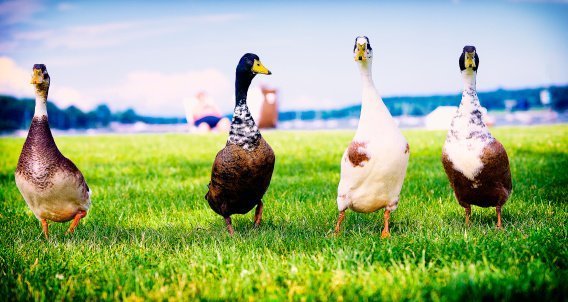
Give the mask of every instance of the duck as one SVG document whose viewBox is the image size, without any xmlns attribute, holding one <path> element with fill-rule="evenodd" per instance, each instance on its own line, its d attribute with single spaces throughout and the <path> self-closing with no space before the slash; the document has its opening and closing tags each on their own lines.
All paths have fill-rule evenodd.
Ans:
<svg viewBox="0 0 568 302">
<path fill-rule="evenodd" d="M 337 203 L 339 214 L 334 234 L 339 234 L 341 225 L 345 217 L 346 209 L 361 213 L 371 213 L 384 208 L 384 227 L 380 238 L 386 238 L 390 236 L 389 223 L 391 212 L 395 211 L 398 206 L 401 191 L 406 174 L 410 153 L 409 145 L 375 87 L 372 76 L 372 64 L 373 52 L 368 36 L 358 36 L 355 40 L 354 51 L 354 59 L 359 68 L 362 84 L 362 101 L 361 112 L 357 130 L 354 137 L 344 152 L 341 161 L 340 181 L 338 187 Z"/>
<path fill-rule="evenodd" d="M 258 74 L 270 75 L 271 73 L 261 62 L 257 54 L 247 53 L 240 59 L 236 69 L 235 91 L 236 101 L 228 139 L 224 148 L 217 153 L 212 167 L 211 178 L 205 198 L 213 211 L 223 217 L 230 235 L 234 234 L 230 215 L 237 214 L 246 214 L 255 207 L 254 226 L 258 227 L 261 223 L 263 208 L 262 198 L 269 187 L 275 164 L 275 155 L 271 147 L 262 136 L 247 106 L 247 92 L 254 77 Z"/>
<path fill-rule="evenodd" d="M 508 199 L 512 190 L 512 182 L 508 156 L 504 147 L 490 132 L 483 120 L 481 106 L 476 89 L 476 78 L 479 65 L 479 57 L 475 46 L 465 45 L 459 59 L 459 64 L 462 77 L 464 83 L 461 102 L 455 115 L 452 120 L 442 151 L 442 164 L 458 202 L 465 210 L 465 224 L 469 225 L 472 204 L 481 207 L 495 207 L 497 216 L 497 228 L 502 229 L 501 209 Z"/>
<path fill-rule="evenodd" d="M 15 179 L 16 185 L 28 206 L 38 220 L 40 220 L 45 238 L 48 239 L 48 221 L 59 222 L 67 222 L 72 220 L 67 233 L 73 233 L 82 218 L 86 216 L 91 204 L 91 192 L 82 173 L 71 160 L 62 155 L 55 142 L 49 126 L 47 111 L 47 100 L 50 83 L 50 77 L 44 64 L 35 64 L 33 68 L 31 82 L 35 87 L 35 110 L 28 133 L 20 155 L 15 173 Z"/>
</svg>

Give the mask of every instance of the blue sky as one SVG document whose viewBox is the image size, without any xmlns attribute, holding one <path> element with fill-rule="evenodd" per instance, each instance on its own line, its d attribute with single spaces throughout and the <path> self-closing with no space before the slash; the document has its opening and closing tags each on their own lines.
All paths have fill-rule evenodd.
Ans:
<svg viewBox="0 0 568 302">
<path fill-rule="evenodd" d="M 231 112 L 233 104 L 234 69 L 242 53 L 255 52 L 274 75 L 257 77 L 253 84 L 279 88 L 281 110 L 315 108 L 338 108 L 360 102 L 360 85 L 357 67 L 352 57 L 354 38 L 361 34 L 369 36 L 374 51 L 373 72 L 378 89 L 383 96 L 460 93 L 461 83 L 457 61 L 463 46 L 470 43 L 476 46 L 480 57 L 478 91 L 500 88 L 519 88 L 568 83 L 568 4 L 564 1 L 317 1 L 193 1 L 187 2 L 169 1 L 84 1 L 72 2 L 50 1 L 2 1 L 0 9 L 0 93 L 24 97 L 34 94 L 28 79 L 33 63 L 45 63 L 52 78 L 50 100 L 63 107 L 73 104 L 87 110 L 104 101 L 114 109 L 134 108 L 141 113 L 157 115 L 183 115 L 183 100 L 202 90 L 209 92 L 225 112 Z"/>
</svg>

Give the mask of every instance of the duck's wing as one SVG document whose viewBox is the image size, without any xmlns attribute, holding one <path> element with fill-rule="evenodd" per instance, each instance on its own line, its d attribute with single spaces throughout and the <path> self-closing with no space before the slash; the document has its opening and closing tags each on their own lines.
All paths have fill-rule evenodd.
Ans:
<svg viewBox="0 0 568 302">
<path fill-rule="evenodd" d="M 89 187 L 82 173 L 76 166 L 72 161 L 62 155 L 59 161 L 61 172 L 67 175 L 70 182 L 70 184 L 74 185 L 76 189 L 77 195 L 79 199 L 85 202 L 90 202 L 90 198 L 91 192 Z"/>
<path fill-rule="evenodd" d="M 248 151 L 237 145 L 230 143 L 225 146 L 216 156 L 212 169 L 211 180 L 206 198 L 213 209 L 218 213 L 222 215 L 229 214 L 230 210 L 241 207 L 247 208 L 251 205 L 255 205 L 262 197 L 269 186 L 274 167 L 275 159 L 274 153 L 268 144 L 262 138 L 259 146 L 252 151 Z"/>
<path fill-rule="evenodd" d="M 342 156 L 340 178 L 340 182 L 338 188 L 338 197 L 337 202 L 341 211 L 348 206 L 350 193 L 362 185 L 372 172 L 373 163 L 371 163 L 371 157 L 366 144 L 361 142 L 352 141 Z"/>
<path fill-rule="evenodd" d="M 512 185 L 510 169 L 507 153 L 501 143 L 493 138 L 482 150 L 480 157 L 482 167 L 479 173 L 475 175 L 473 179 L 468 178 L 456 168 L 448 155 L 443 151 L 442 160 L 445 171 L 459 203 L 465 206 L 472 204 L 485 207 L 490 206 L 503 205 L 507 200 L 512 189 Z"/>
<path fill-rule="evenodd" d="M 504 189 L 510 192 L 512 189 L 512 184 L 509 160 L 504 146 L 496 139 L 495 139 L 483 149 L 481 161 L 485 164 L 481 175 L 501 184 Z"/>
</svg>

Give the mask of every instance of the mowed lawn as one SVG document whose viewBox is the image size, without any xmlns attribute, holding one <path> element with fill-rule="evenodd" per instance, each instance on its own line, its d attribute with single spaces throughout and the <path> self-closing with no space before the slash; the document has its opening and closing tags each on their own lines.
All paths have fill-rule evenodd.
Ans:
<svg viewBox="0 0 568 302">
<path fill-rule="evenodd" d="M 399 206 L 391 217 L 391 238 L 382 240 L 383 211 L 371 214 L 360 214 L 348 211 L 339 238 L 331 234 L 337 218 L 336 195 L 342 153 L 353 135 L 350 131 L 308 132 L 265 131 L 264 136 L 276 153 L 276 166 L 271 185 L 266 195 L 263 221 L 260 228 L 253 229 L 253 211 L 246 215 L 233 215 L 235 237 L 228 236 L 223 219 L 212 211 L 204 199 L 214 156 L 225 145 L 226 135 L 124 135 L 56 137 L 58 146 L 83 172 L 93 192 L 91 209 L 72 236 L 64 234 L 70 223 L 50 223 L 50 239 L 45 241 L 39 223 L 27 207 L 14 182 L 14 172 L 24 138 L 0 138 L 0 298 L 11 300 L 140 300 L 187 299 L 220 300 L 472 300 L 532 298 L 540 300 L 566 300 L 568 292 L 568 125 L 558 126 L 496 128 L 491 131 L 505 146 L 511 160 L 514 193 L 503 209 L 504 230 L 497 230 L 495 209 L 473 207 L 471 227 L 464 226 L 464 211 L 455 200 L 440 161 L 445 132 L 414 130 L 404 132 L 411 146 L 410 163 Z"/>
</svg>

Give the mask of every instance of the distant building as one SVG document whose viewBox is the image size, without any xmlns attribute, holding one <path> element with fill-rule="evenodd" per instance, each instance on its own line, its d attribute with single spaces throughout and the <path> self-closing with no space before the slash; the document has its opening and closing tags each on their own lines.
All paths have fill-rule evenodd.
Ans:
<svg viewBox="0 0 568 302">
<path fill-rule="evenodd" d="M 549 90 L 547 89 L 542 89 L 540 93 L 540 100 L 543 105 L 546 106 L 550 105 L 551 101 L 551 95 Z"/>
<path fill-rule="evenodd" d="M 431 112 L 425 117 L 425 125 L 426 129 L 431 130 L 446 130 L 450 127 L 452 119 L 455 115 L 458 107 L 454 106 L 439 106 Z"/>
<path fill-rule="evenodd" d="M 252 116 L 259 128 L 276 128 L 278 121 L 278 91 L 275 89 L 268 88 L 264 86 L 259 87 L 254 87 L 249 90 L 247 97 L 247 103 Z"/>
<path fill-rule="evenodd" d="M 429 130 L 447 130 L 451 127 L 451 122 L 457 111 L 459 107 L 453 106 L 440 106 L 425 116 L 425 128 Z M 495 118 L 489 115 L 485 107 L 481 107 L 482 117 L 483 122 L 488 126 L 493 126 L 495 123 Z"/>
</svg>

